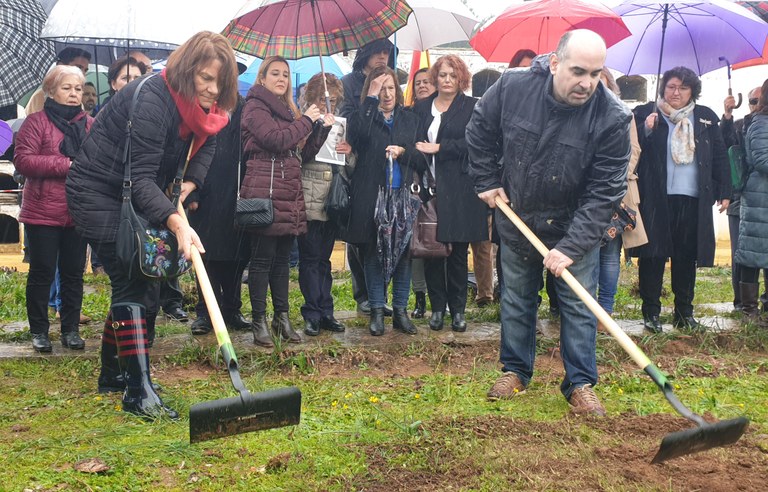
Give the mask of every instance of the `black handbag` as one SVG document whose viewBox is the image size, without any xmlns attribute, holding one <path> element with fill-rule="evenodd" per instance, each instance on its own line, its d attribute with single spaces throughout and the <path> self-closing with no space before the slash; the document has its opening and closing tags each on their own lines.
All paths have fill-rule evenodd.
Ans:
<svg viewBox="0 0 768 492">
<path fill-rule="evenodd" d="M 344 174 L 340 172 L 336 165 L 332 165 L 332 170 L 333 174 L 325 204 L 324 209 L 330 220 L 338 224 L 347 224 L 350 212 L 350 186 L 349 181 Z"/>
<path fill-rule="evenodd" d="M 122 191 L 122 201 L 120 217 L 116 238 L 116 257 L 122 269 L 126 271 L 129 279 L 133 280 L 142 276 L 151 279 L 167 279 L 177 277 L 185 273 L 191 268 L 192 264 L 180 253 L 176 236 L 163 225 L 150 224 L 148 220 L 136 213 L 132 203 L 131 158 L 132 117 L 141 88 L 151 76 L 141 81 L 134 94 L 127 124 L 126 141 L 123 158 L 124 168 L 124 177 Z M 186 161 L 180 164 L 172 188 L 172 201 L 177 205 L 180 193 L 182 178 L 189 160 L 189 153 Z"/>
<path fill-rule="evenodd" d="M 269 198 L 252 198 L 244 199 L 240 198 L 240 176 L 241 170 L 240 161 L 238 164 L 238 180 L 236 206 L 234 220 L 235 227 L 242 230 L 257 230 L 268 226 L 272 224 L 274 220 L 274 214 L 272 201 L 275 157 L 272 157 L 270 180 Z"/>
</svg>

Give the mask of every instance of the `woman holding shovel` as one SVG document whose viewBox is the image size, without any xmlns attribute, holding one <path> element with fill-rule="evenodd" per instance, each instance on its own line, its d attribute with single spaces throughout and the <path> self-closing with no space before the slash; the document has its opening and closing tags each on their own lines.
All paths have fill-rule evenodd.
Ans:
<svg viewBox="0 0 768 492">
<path fill-rule="evenodd" d="M 218 34 L 200 31 L 171 54 L 164 71 L 158 76 L 133 82 L 117 93 L 102 111 L 80 153 L 75 160 L 67 180 L 67 200 L 77 228 L 94 247 L 112 283 L 112 303 L 102 338 L 101 368 L 99 392 L 124 391 L 122 410 L 151 418 L 165 416 L 178 419 L 178 413 L 165 405 L 155 391 L 151 382 L 147 338 L 147 316 L 157 312 L 159 284 L 142 275 L 131 277 L 118 260 L 116 239 L 122 199 L 121 194 L 126 162 L 131 162 L 132 198 L 135 209 L 152 223 L 163 224 L 176 235 L 180 251 L 189 259 L 193 243 L 203 253 L 203 248 L 196 233 L 177 212 L 166 191 L 189 152 L 190 157 L 180 194 L 182 202 L 190 192 L 202 186 L 213 155 L 216 133 L 226 125 L 229 112 L 235 107 L 237 94 L 237 70 L 234 55 L 226 39 Z M 131 122 L 130 153 L 125 161 L 126 129 L 129 118 Z M 140 85 L 141 89 L 132 110 L 134 95 Z"/>
</svg>

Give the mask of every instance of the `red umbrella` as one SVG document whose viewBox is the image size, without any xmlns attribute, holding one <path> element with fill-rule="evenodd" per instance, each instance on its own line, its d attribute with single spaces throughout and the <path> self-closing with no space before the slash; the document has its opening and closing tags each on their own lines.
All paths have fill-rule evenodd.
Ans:
<svg viewBox="0 0 768 492">
<path fill-rule="evenodd" d="M 539 0 L 510 7 L 477 33 L 470 41 L 471 46 L 489 62 L 509 62 L 516 52 L 522 49 L 529 49 L 538 54 L 554 51 L 561 36 L 569 30 L 582 28 L 591 30 L 601 35 L 609 47 L 631 34 L 619 16 L 607 7 L 599 3 L 576 0 Z"/>
<path fill-rule="evenodd" d="M 768 22 L 768 2 L 762 1 L 738 1 L 737 4 L 748 9 L 763 20 Z M 767 40 L 763 49 L 761 57 L 755 58 L 732 65 L 732 69 L 746 68 L 747 67 L 768 64 L 768 40 Z"/>
<path fill-rule="evenodd" d="M 752 66 L 763 65 L 768 64 L 768 39 L 764 46 L 761 57 L 748 60 L 732 65 L 732 69 L 737 69 L 744 68 Z"/>
</svg>

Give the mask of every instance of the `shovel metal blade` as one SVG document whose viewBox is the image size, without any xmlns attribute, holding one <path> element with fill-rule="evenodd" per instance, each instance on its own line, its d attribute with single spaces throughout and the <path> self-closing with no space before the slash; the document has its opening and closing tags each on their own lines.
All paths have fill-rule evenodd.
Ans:
<svg viewBox="0 0 768 492">
<path fill-rule="evenodd" d="M 738 418 L 700 426 L 695 428 L 673 433 L 664 437 L 659 450 L 651 463 L 655 464 L 678 457 L 703 451 L 716 447 L 725 446 L 736 442 L 742 436 L 749 424 L 749 420 L 744 417 Z"/>
<path fill-rule="evenodd" d="M 238 434 L 298 424 L 300 420 L 301 404 L 301 391 L 295 387 L 286 387 L 257 393 L 241 392 L 239 396 L 199 403 L 191 406 L 189 415 L 190 429 L 190 443 L 194 443 Z"/>
</svg>

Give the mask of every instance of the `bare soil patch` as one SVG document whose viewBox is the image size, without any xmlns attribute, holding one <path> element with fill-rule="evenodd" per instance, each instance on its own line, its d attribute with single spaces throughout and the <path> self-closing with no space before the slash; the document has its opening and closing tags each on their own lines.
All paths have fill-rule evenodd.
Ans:
<svg viewBox="0 0 768 492">
<path fill-rule="evenodd" d="M 435 490 L 458 490 L 477 486 L 486 467 L 507 470 L 508 487 L 521 490 L 651 490 L 754 491 L 763 490 L 768 476 L 768 456 L 757 443 L 766 437 L 749 432 L 735 445 L 676 459 L 657 465 L 650 464 L 664 435 L 692 427 L 685 419 L 663 414 L 645 415 L 624 414 L 616 417 L 596 418 L 566 417 L 555 423 L 543 423 L 497 416 L 486 416 L 458 420 L 450 419 L 432 422 L 429 427 L 431 437 L 414 445 L 381 445 L 364 449 L 369 463 L 369 473 L 351 484 L 369 491 L 402 490 L 422 491 Z M 402 463 L 408 454 L 419 453 L 435 456 L 428 468 L 413 469 Z M 580 432 L 581 425 L 599 431 L 601 440 L 586 440 L 587 433 Z M 450 443 L 463 435 L 471 451 L 454 448 Z"/>
</svg>

